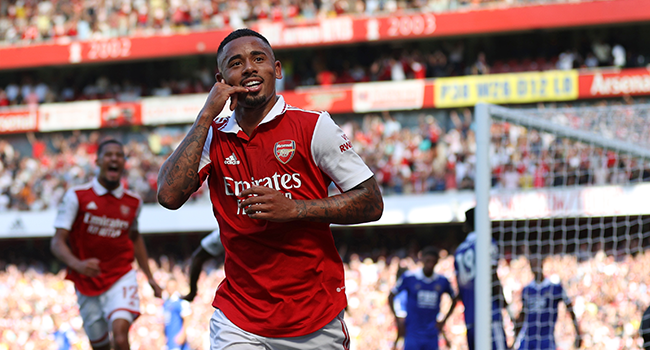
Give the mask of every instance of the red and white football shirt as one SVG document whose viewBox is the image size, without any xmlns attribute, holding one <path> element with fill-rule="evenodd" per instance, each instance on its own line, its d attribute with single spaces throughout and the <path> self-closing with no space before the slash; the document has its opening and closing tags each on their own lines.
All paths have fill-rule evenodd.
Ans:
<svg viewBox="0 0 650 350">
<path fill-rule="evenodd" d="M 306 111 L 287 105 L 280 96 L 277 103 L 249 137 L 237 124 L 235 116 L 215 120 L 207 137 L 199 170 L 202 181 L 207 177 L 215 216 L 221 229 L 221 239 L 226 251 L 225 268 L 226 278 L 217 290 L 213 305 L 221 310 L 234 324 L 247 331 L 266 337 L 292 337 L 306 335 L 319 329 L 335 318 L 346 305 L 343 265 L 336 249 L 328 223 L 297 221 L 281 223 L 250 219 L 238 206 L 237 194 L 254 184 L 273 188 L 296 200 L 327 198 L 328 186 L 332 181 L 343 191 L 349 190 L 373 176 L 371 171 L 353 150 L 351 142 L 326 112 Z"/>
<path fill-rule="evenodd" d="M 92 296 L 100 295 L 111 287 L 118 279 L 131 270 L 134 259 L 134 247 L 129 235 L 132 226 L 137 228 L 137 219 L 141 209 L 142 201 L 137 194 L 124 189 L 121 185 L 116 189 L 110 192 L 99 183 L 95 177 L 92 182 L 69 189 L 64 196 L 55 220 L 54 227 L 69 230 L 69 243 L 72 253 L 81 260 L 96 258 L 100 260 L 100 266 L 101 274 L 96 277 L 88 277 L 68 268 L 66 278 L 74 282 L 77 290 L 83 295 Z"/>
</svg>

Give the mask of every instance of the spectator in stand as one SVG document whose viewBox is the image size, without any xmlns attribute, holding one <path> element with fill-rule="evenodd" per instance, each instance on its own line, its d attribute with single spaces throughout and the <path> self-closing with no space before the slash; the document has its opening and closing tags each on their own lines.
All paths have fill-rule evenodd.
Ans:
<svg viewBox="0 0 650 350">
<path fill-rule="evenodd" d="M 316 82 L 320 85 L 326 87 L 330 86 L 335 83 L 337 78 L 335 73 L 327 68 L 325 63 L 319 61 L 314 64 L 316 68 Z"/>
<path fill-rule="evenodd" d="M 627 59 L 626 52 L 622 45 L 621 44 L 617 44 L 612 47 L 613 66 L 621 68 L 625 67 L 627 63 Z"/>
<path fill-rule="evenodd" d="M 484 52 L 479 52 L 476 62 L 471 66 L 471 69 L 470 74 L 475 75 L 480 75 L 489 74 L 490 72 L 490 68 L 487 63 L 486 57 Z"/>
<path fill-rule="evenodd" d="M 566 50 L 559 55 L 559 58 L 556 65 L 556 68 L 560 70 L 570 70 L 574 68 L 574 61 L 575 63 L 577 57 L 576 56 L 575 52 L 572 50 Z"/>
<path fill-rule="evenodd" d="M 592 50 L 594 54 L 598 60 L 600 66 L 606 66 L 611 64 L 611 46 L 603 41 L 604 40 L 600 39 L 595 40 L 592 46 Z"/>
<path fill-rule="evenodd" d="M 598 67 L 599 63 L 598 59 L 592 52 L 588 52 L 585 59 L 584 64 L 585 67 L 590 68 L 594 68 Z"/>
<path fill-rule="evenodd" d="M 450 75 L 454 76 L 458 75 L 462 75 L 464 71 L 463 67 L 464 55 L 464 45 L 462 41 L 458 41 L 454 44 L 449 46 L 448 51 L 449 51 L 448 60 L 451 67 Z"/>
<path fill-rule="evenodd" d="M 448 64 L 447 57 L 441 50 L 437 50 L 432 54 L 427 55 L 427 64 L 426 77 L 445 77 L 450 75 L 450 68 L 451 68 Z"/>
<path fill-rule="evenodd" d="M 1 87 L 0 89 L 0 107 L 4 107 L 9 106 L 10 102 L 8 97 L 5 91 Z"/>
</svg>

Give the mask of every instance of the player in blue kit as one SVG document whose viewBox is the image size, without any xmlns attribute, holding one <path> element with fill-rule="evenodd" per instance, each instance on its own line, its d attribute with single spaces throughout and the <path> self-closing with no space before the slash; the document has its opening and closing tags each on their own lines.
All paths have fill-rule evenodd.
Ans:
<svg viewBox="0 0 650 350">
<path fill-rule="evenodd" d="M 456 250 L 454 263 L 459 291 L 442 323 L 442 326 L 451 315 L 458 301 L 462 301 L 465 309 L 464 313 L 467 330 L 467 339 L 469 350 L 475 350 L 475 292 L 476 264 L 476 234 L 474 231 L 474 219 L 475 207 L 466 211 L 465 227 L 465 231 L 469 233 Z M 498 247 L 495 240 L 492 239 L 490 255 L 491 260 L 492 280 L 492 322 L 491 326 L 492 334 L 492 350 L 499 350 L 508 349 L 503 325 L 502 308 L 507 308 L 507 303 L 503 295 L 503 291 L 502 286 L 498 278 L 496 270 L 498 262 Z"/>
<path fill-rule="evenodd" d="M 178 291 L 178 283 L 173 277 L 168 280 L 166 288 L 168 295 L 163 304 L 164 314 L 165 335 L 167 340 L 167 350 L 188 350 L 190 349 L 186 333 L 186 319 L 191 313 L 191 307 L 189 301 L 182 299 Z"/>
<path fill-rule="evenodd" d="M 580 348 L 582 339 L 576 316 L 573 310 L 572 303 L 561 284 L 544 277 L 542 268 L 543 260 L 534 250 L 529 256 L 530 265 L 535 279 L 522 290 L 522 311 L 517 319 L 516 325 L 524 324 L 520 330 L 517 326 L 517 341 L 519 350 L 555 350 L 554 330 L 558 315 L 558 307 L 560 300 L 565 303 L 567 311 L 571 317 L 576 331 L 575 347 Z"/>
<path fill-rule="evenodd" d="M 397 349 L 398 347 L 399 340 L 404 338 L 405 330 L 405 320 L 407 313 L 407 302 L 408 294 L 405 289 L 394 297 L 393 302 L 393 306 L 395 311 L 395 315 L 397 326 L 397 334 L 395 340 L 393 344 L 393 350 Z M 398 280 L 408 268 L 400 266 L 396 274 Z"/>
<path fill-rule="evenodd" d="M 455 295 L 450 283 L 445 277 L 434 273 L 434 269 L 439 259 L 439 250 L 434 247 L 426 247 L 420 253 L 424 268 L 414 271 L 407 271 L 398 279 L 395 287 L 391 290 L 388 300 L 391 310 L 397 318 L 393 302 L 396 295 L 403 291 L 407 291 L 407 312 L 405 324 L 404 350 L 438 350 L 439 326 L 437 320 L 437 316 L 440 310 L 440 303 L 441 297 L 445 292 L 453 299 Z"/>
</svg>

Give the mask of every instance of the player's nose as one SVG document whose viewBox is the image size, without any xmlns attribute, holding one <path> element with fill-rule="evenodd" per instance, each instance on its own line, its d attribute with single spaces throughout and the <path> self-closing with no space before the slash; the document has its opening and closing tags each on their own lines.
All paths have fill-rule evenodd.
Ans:
<svg viewBox="0 0 650 350">
<path fill-rule="evenodd" d="M 251 60 L 246 60 L 244 64 L 244 67 L 243 72 L 246 74 L 251 74 L 254 72 L 256 72 L 256 67 Z"/>
</svg>

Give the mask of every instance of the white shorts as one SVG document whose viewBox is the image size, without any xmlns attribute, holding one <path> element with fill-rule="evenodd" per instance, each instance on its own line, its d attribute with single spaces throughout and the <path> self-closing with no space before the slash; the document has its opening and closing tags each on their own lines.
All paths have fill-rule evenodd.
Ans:
<svg viewBox="0 0 650 350">
<path fill-rule="evenodd" d="M 210 350 L 321 350 L 349 350 L 350 344 L 350 338 L 348 330 L 343 318 L 344 314 L 343 311 L 328 324 L 317 331 L 304 336 L 281 338 L 271 338 L 260 336 L 254 334 L 243 330 L 235 325 L 225 316 L 221 310 L 216 309 L 211 318 L 210 323 Z"/>
<path fill-rule="evenodd" d="M 124 319 L 132 323 L 140 314 L 140 301 L 138 291 L 138 287 L 135 270 L 131 270 L 114 283 L 109 290 L 97 296 L 87 296 L 80 293 L 76 292 L 78 300 L 80 315 L 83 320 L 84 329 L 90 341 L 93 346 L 100 346 L 106 344 L 110 341 L 109 334 L 113 321 L 117 319 Z"/>
</svg>

